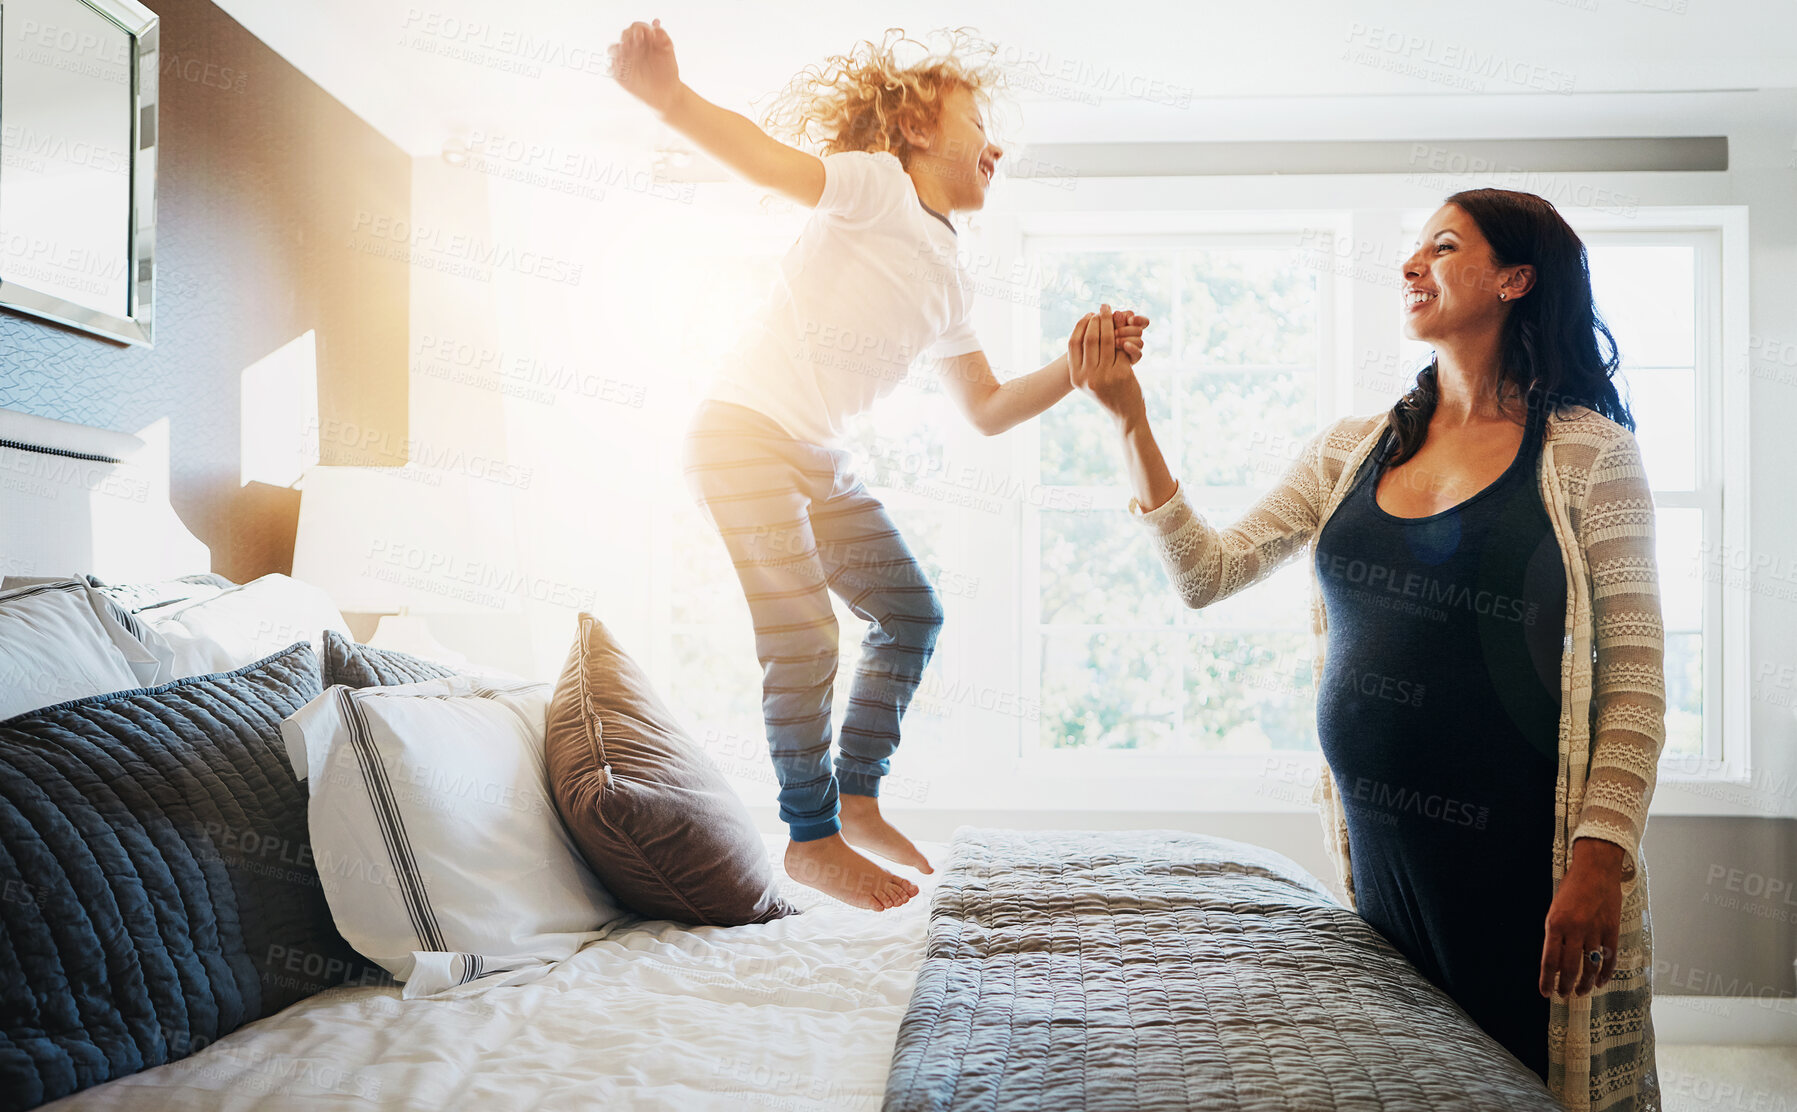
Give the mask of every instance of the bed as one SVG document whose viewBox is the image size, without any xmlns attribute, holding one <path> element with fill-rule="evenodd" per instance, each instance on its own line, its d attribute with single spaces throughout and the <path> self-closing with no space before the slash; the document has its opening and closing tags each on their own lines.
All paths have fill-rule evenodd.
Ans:
<svg viewBox="0 0 1797 1112">
<path fill-rule="evenodd" d="M 925 845 L 933 860 L 949 862 L 908 906 L 882 915 L 849 908 L 783 879 L 800 915 L 740 928 L 688 928 L 661 921 L 626 924 L 532 984 L 403 1002 L 395 986 L 334 988 L 244 1028 L 192 1056 L 43 1106 L 61 1112 L 156 1109 L 220 1112 L 255 1108 L 777 1110 L 792 1112 L 1056 1109 L 1429 1109 L 1557 1109 L 1542 1085 L 1299 867 L 1279 855 L 1237 842 L 1174 832 L 1029 832 L 962 828 L 952 847 Z"/>
<path fill-rule="evenodd" d="M 883 914 L 854 910 L 781 878 L 800 915 L 729 929 L 628 919 L 531 984 L 466 988 L 408 1001 L 391 983 L 329 988 L 241 1028 L 187 1056 L 42 1106 L 57 1109 L 738 1109 L 1008 1112 L 1027 1110 L 1556 1108 L 1544 1087 L 1299 866 L 1259 847 L 1176 832 L 1031 832 L 962 828 L 951 845 L 925 847 L 941 868 L 906 907 Z M 118 580 L 204 570 L 206 552 L 170 512 L 154 444 L 0 412 L 0 556 L 8 575 L 57 575 L 84 568 Z M 776 868 L 783 839 L 767 843 Z"/>
</svg>

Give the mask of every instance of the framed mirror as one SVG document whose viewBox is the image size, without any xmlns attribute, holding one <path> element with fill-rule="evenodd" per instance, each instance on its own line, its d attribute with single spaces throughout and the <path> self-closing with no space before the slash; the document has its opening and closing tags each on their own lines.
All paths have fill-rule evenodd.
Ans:
<svg viewBox="0 0 1797 1112">
<path fill-rule="evenodd" d="M 152 330 L 158 19 L 136 0 L 0 0 L 0 305 L 127 343 L 150 345 Z"/>
</svg>

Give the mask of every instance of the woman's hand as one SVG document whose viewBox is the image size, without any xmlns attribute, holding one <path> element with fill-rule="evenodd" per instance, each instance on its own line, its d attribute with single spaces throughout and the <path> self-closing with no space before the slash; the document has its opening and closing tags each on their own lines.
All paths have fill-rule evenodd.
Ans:
<svg viewBox="0 0 1797 1112">
<path fill-rule="evenodd" d="M 1142 355 L 1140 332 L 1149 324 L 1148 318 L 1125 311 L 1113 312 L 1108 304 L 1097 314 L 1089 314 L 1076 324 L 1068 342 L 1068 374 L 1073 386 L 1089 394 L 1115 418 L 1136 502 L 1145 513 L 1166 504 L 1178 490 L 1178 483 L 1172 476 L 1150 428 L 1140 386 L 1132 366 Z"/>
<path fill-rule="evenodd" d="M 622 33 L 620 41 L 608 49 L 612 75 L 625 90 L 642 101 L 659 114 L 665 114 L 674 104 L 681 84 L 671 38 L 656 18 L 652 25 L 636 21 Z"/>
<path fill-rule="evenodd" d="M 1543 996 L 1585 994 L 1608 983 L 1614 973 L 1620 929 L 1624 849 L 1601 839 L 1581 838 L 1574 841 L 1571 861 L 1548 912 L 1538 988 Z M 1587 953 L 1601 949 L 1603 956 L 1601 964 L 1589 962 Z"/>
<path fill-rule="evenodd" d="M 1125 323 L 1125 312 L 1113 313 L 1108 303 L 1096 314 L 1089 314 L 1076 323 L 1068 342 L 1069 373 L 1073 386 L 1089 394 L 1121 422 L 1144 414 L 1145 405 L 1139 383 L 1134 374 L 1133 365 L 1141 356 L 1141 331 L 1148 323 L 1148 318 L 1130 315 Z"/>
</svg>

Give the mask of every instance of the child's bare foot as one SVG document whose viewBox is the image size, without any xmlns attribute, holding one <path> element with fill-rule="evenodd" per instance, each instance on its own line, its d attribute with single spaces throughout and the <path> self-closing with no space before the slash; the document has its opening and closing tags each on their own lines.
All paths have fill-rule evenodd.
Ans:
<svg viewBox="0 0 1797 1112">
<path fill-rule="evenodd" d="M 877 797 L 842 794 L 840 798 L 840 818 L 843 836 L 850 844 L 870 851 L 897 863 L 911 867 L 926 875 L 934 872 L 931 864 L 909 839 L 883 819 Z"/>
<path fill-rule="evenodd" d="M 920 891 L 916 885 L 891 873 L 852 849 L 839 833 L 826 838 L 802 842 L 790 842 L 784 858 L 785 870 L 792 879 L 856 907 L 882 911 L 901 906 Z"/>
</svg>

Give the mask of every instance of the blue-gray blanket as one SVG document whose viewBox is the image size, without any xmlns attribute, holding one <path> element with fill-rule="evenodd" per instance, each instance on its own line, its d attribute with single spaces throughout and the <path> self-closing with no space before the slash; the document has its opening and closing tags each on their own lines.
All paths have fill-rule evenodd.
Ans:
<svg viewBox="0 0 1797 1112">
<path fill-rule="evenodd" d="M 927 955 L 898 1037 L 884 1105 L 886 1112 L 1160 1112 L 1164 1110 L 1381 1110 L 1558 1109 L 1541 1080 L 1488 1036 L 1371 928 L 1287 857 L 1244 843 L 1178 832 L 1029 832 L 964 828 L 955 835 L 949 867 L 933 898 Z"/>
</svg>

